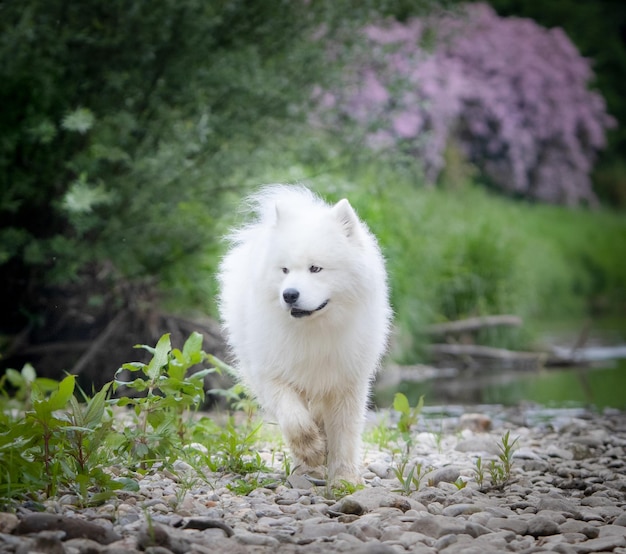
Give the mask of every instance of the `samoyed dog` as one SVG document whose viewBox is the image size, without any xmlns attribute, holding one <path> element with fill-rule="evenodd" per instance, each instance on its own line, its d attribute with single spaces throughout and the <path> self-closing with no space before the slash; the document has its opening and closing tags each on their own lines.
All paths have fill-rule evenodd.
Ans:
<svg viewBox="0 0 626 554">
<path fill-rule="evenodd" d="M 331 207 L 303 186 L 271 185 L 250 197 L 249 204 L 254 215 L 253 221 L 232 233 L 230 249 L 221 262 L 218 277 L 221 289 L 219 303 L 224 329 L 242 379 L 269 417 L 278 423 L 293 457 L 297 470 L 302 473 L 322 470 L 325 463 L 331 481 L 361 482 L 359 467 L 361 439 L 370 384 L 386 348 L 391 316 L 384 260 L 375 238 L 345 198 Z"/>
</svg>

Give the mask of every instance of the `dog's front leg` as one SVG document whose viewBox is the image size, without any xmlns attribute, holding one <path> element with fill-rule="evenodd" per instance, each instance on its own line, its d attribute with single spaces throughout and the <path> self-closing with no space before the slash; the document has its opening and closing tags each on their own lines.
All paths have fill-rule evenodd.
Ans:
<svg viewBox="0 0 626 554">
<path fill-rule="evenodd" d="M 368 389 L 355 387 L 350 390 L 344 390 L 328 399 L 324 416 L 324 423 L 328 444 L 328 468 L 330 480 L 336 483 L 343 480 L 358 484 L 362 482 L 359 467 L 360 463 L 361 437 L 363 430 Z"/>
<path fill-rule="evenodd" d="M 274 383 L 272 398 L 272 409 L 275 414 L 284 437 L 293 455 L 296 468 L 305 471 L 312 468 L 316 468 L 324 464 L 326 455 L 326 444 L 322 433 L 313 416 L 308 409 L 306 399 L 289 385 L 282 383 Z"/>
</svg>

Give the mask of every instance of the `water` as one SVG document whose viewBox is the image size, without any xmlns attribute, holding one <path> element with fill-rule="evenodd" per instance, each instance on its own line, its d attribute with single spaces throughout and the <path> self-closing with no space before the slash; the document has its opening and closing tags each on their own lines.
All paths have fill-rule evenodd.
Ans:
<svg viewBox="0 0 626 554">
<path fill-rule="evenodd" d="M 405 393 L 412 406 L 416 404 L 420 396 L 424 395 L 426 403 L 432 405 L 470 405 L 497 404 L 505 406 L 516 406 L 524 404 L 536 404 L 544 406 L 561 408 L 570 407 L 590 407 L 600 410 L 607 408 L 626 409 L 626 359 L 612 361 L 606 361 L 598 366 L 567 368 L 546 368 L 534 371 L 503 371 L 475 372 L 446 370 L 426 371 L 414 370 L 418 379 L 407 379 L 408 375 L 397 384 L 377 386 L 374 399 L 377 406 L 383 407 L 390 406 L 395 392 Z"/>
</svg>

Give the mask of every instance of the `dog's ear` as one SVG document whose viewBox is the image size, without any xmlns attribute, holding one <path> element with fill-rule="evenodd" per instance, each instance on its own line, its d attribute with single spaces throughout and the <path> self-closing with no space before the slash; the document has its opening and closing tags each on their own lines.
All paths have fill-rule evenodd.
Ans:
<svg viewBox="0 0 626 554">
<path fill-rule="evenodd" d="M 288 218 L 290 214 L 283 202 L 277 201 L 274 205 L 274 216 L 273 227 L 279 227 Z"/>
<path fill-rule="evenodd" d="M 279 208 L 278 203 L 275 203 L 274 206 L 274 226 L 278 226 L 278 224 L 280 220 L 280 212 Z"/>
<path fill-rule="evenodd" d="M 332 207 L 331 212 L 333 216 L 342 226 L 347 237 L 352 238 L 356 236 L 359 224 L 358 216 L 350 204 L 348 200 L 344 198 L 338 202 Z"/>
</svg>

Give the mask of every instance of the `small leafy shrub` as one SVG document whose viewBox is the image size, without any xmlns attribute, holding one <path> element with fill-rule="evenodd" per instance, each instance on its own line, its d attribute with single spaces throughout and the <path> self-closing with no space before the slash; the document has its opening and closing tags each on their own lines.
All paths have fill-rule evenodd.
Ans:
<svg viewBox="0 0 626 554">
<path fill-rule="evenodd" d="M 408 453 L 413 444 L 412 432 L 413 428 L 417 423 L 423 408 L 425 398 L 421 396 L 416 406 L 411 407 L 407 397 L 402 393 L 396 393 L 394 397 L 393 408 L 399 413 L 398 430 L 405 444 L 406 452 Z"/>
<path fill-rule="evenodd" d="M 85 402 L 79 403 L 75 397 L 75 377 L 71 375 L 58 382 L 46 379 L 37 378 L 29 365 L 20 373 L 24 379 L 23 384 L 29 383 L 31 390 L 26 412 L 20 413 L 17 409 L 0 411 L 0 421 L 7 431 L 0 433 L 0 498 L 23 497 L 41 490 L 47 496 L 53 496 L 61 489 L 73 491 L 83 503 L 99 502 L 111 496 L 114 490 L 122 488 L 123 484 L 104 471 L 103 467 L 109 463 L 111 451 L 107 443 L 111 430 L 111 417 L 106 413 L 110 385 L 103 388 L 91 398 L 85 397 Z M 16 381 L 14 372 L 12 382 Z"/>
<path fill-rule="evenodd" d="M 398 436 L 394 437 L 397 442 L 400 438 L 404 446 L 400 450 L 400 458 L 395 467 L 392 467 L 394 474 L 401 484 L 401 488 L 396 491 L 408 495 L 413 490 L 418 490 L 422 480 L 426 472 L 422 467 L 422 463 L 417 463 L 411 466 L 408 470 L 410 454 L 414 443 L 412 434 L 421 414 L 424 403 L 424 396 L 420 397 L 418 402 L 415 406 L 411 406 L 407 397 L 403 393 L 397 392 L 394 397 L 393 408 L 399 415 L 397 427 Z M 391 451 L 394 455 L 398 453 L 398 448 Z"/>
<path fill-rule="evenodd" d="M 179 502 L 198 479 L 207 480 L 206 470 L 235 474 L 229 488 L 240 495 L 270 483 L 265 474 L 268 470 L 255 446 L 260 425 L 252 422 L 250 414 L 243 424 L 236 424 L 233 416 L 222 427 L 208 417 L 196 418 L 195 413 L 204 398 L 203 377 L 211 371 L 233 371 L 230 367 L 202 350 L 202 335 L 193 332 L 181 350 L 172 348 L 169 335 L 162 336 L 155 347 L 138 345 L 152 353 L 152 359 L 147 364 L 136 362 L 122 365 L 114 381 L 106 384 L 91 397 L 76 388 L 75 376 L 69 375 L 60 381 L 38 378 L 33 366 L 27 365 L 20 371 L 9 369 L 0 380 L 0 507 L 10 507 L 14 499 L 39 499 L 69 492 L 74 493 L 81 504 L 97 504 L 111 497 L 119 489 L 136 490 L 138 486 L 132 475 L 123 474 L 127 468 L 145 472 L 165 465 L 171 468 L 173 460 L 186 460 L 196 471 L 196 475 L 182 475 Z M 241 392 L 219 391 L 249 409 L 253 405 Z M 133 397 L 110 398 L 114 390 L 136 393 Z M 207 361 L 215 366 L 192 373 L 190 368 Z M 124 380 L 126 370 L 136 378 Z"/>
<path fill-rule="evenodd" d="M 404 22 L 372 23 L 363 29 L 364 42 L 347 61 L 345 86 L 318 92 L 320 118 L 326 125 L 342 127 L 346 120 L 354 123 L 358 138 L 377 151 L 401 151 L 419 158 L 427 179 L 433 182 L 439 177 L 452 144 L 493 183 L 509 194 L 569 205 L 596 201 L 589 176 L 599 151 L 605 147 L 605 133 L 615 122 L 606 112 L 604 98 L 587 88 L 593 77 L 590 62 L 582 57 L 562 29 L 545 29 L 528 19 L 499 17 L 489 6 L 480 3 L 466 5 L 463 10 Z"/>
<path fill-rule="evenodd" d="M 407 471 L 408 459 L 403 459 L 393 470 L 394 474 L 400 483 L 401 484 L 401 488 L 394 491 L 408 496 L 411 492 L 419 490 L 422 481 L 427 471 L 423 467 L 421 463 L 416 463 Z"/>
<path fill-rule="evenodd" d="M 206 360 L 208 355 L 202 350 L 202 335 L 194 332 L 186 341 L 182 350 L 172 349 L 169 334 L 163 335 L 154 348 L 143 344 L 135 346 L 149 351 L 153 356 L 148 364 L 138 362 L 126 363 L 117 371 L 114 383 L 114 392 L 122 386 L 142 395 L 130 397 L 124 396 L 116 401 L 117 406 L 133 406 L 139 425 L 124 428 L 124 439 L 120 445 L 121 449 L 131 453 L 133 458 L 140 458 L 144 466 L 174 453 L 173 446 L 182 444 L 186 438 L 190 413 L 199 407 L 204 398 L 204 376 L 217 370 L 213 368 L 202 369 L 188 376 L 187 371 L 192 367 Z M 125 381 L 120 378 L 126 371 L 140 375 L 131 381 Z"/>
<path fill-rule="evenodd" d="M 498 444 L 499 453 L 496 460 L 491 460 L 486 468 L 481 457 L 477 458 L 474 471 L 477 484 L 482 489 L 488 488 L 487 481 L 487 474 L 489 477 L 490 487 L 495 488 L 501 488 L 511 481 L 511 472 L 513 464 L 513 459 L 512 457 L 518 441 L 518 437 L 511 441 L 510 435 L 510 431 L 507 431 Z"/>
</svg>

